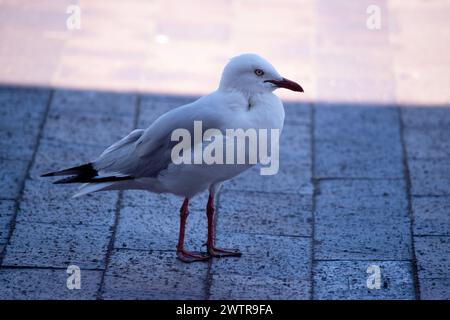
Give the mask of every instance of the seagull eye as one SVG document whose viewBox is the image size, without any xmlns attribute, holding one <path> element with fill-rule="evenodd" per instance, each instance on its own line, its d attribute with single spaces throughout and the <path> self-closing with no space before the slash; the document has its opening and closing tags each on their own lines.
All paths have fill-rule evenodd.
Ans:
<svg viewBox="0 0 450 320">
<path fill-rule="evenodd" d="M 264 75 L 264 71 L 260 69 L 257 69 L 254 71 L 257 76 L 263 76 Z"/>
</svg>

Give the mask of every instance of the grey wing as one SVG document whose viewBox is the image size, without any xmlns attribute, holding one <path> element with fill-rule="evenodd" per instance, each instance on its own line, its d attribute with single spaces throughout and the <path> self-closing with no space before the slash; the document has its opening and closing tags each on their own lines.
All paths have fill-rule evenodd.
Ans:
<svg viewBox="0 0 450 320">
<path fill-rule="evenodd" d="M 93 164 L 98 171 L 100 176 L 109 175 L 113 174 L 117 176 L 123 175 L 135 177 L 155 177 L 172 162 L 171 156 L 172 148 L 180 141 L 172 141 L 172 132 L 176 129 L 187 129 L 193 137 L 193 123 L 197 120 L 202 120 L 203 130 L 210 128 L 220 128 L 222 120 L 220 116 L 201 99 L 193 103 L 174 109 L 158 118 L 150 127 L 145 130 L 136 130 L 130 133 L 129 135 L 107 149 L 104 152 Z"/>
<path fill-rule="evenodd" d="M 145 129 L 138 129 L 133 131 L 128 135 L 105 150 L 93 163 L 94 168 L 98 171 L 99 177 L 113 175 L 119 176 L 148 177 L 156 176 L 162 170 L 167 167 L 171 160 L 170 158 L 172 146 L 177 143 L 170 140 L 170 134 L 159 138 L 157 143 L 153 144 L 144 160 L 139 156 L 137 147 L 139 139 L 145 134 Z"/>
</svg>

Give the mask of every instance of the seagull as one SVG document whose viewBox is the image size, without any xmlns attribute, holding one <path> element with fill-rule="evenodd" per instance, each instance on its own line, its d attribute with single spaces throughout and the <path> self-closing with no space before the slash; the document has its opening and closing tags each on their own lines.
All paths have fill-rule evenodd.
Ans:
<svg viewBox="0 0 450 320">
<path fill-rule="evenodd" d="M 69 176 L 54 182 L 56 184 L 83 183 L 74 197 L 80 196 L 97 191 L 138 189 L 158 193 L 169 193 L 184 198 L 180 211 L 180 220 L 178 244 L 176 248 L 177 258 L 184 262 L 206 261 L 212 257 L 242 256 L 238 249 L 228 249 L 216 247 L 214 237 L 214 199 L 223 182 L 232 178 L 249 169 L 253 165 L 207 164 L 174 164 L 172 150 L 176 142 L 171 140 L 173 131 L 181 128 L 193 133 L 193 122 L 201 121 L 203 130 L 217 129 L 223 132 L 230 128 L 262 128 L 282 130 L 285 116 L 283 104 L 273 92 L 279 87 L 303 93 L 302 87 L 295 82 L 282 77 L 268 61 L 256 54 L 247 53 L 234 57 L 224 67 L 218 89 L 193 102 L 173 109 L 159 117 L 146 129 L 137 129 L 109 147 L 94 161 L 59 171 L 43 174 L 42 177 L 57 176 Z M 184 246 L 185 226 L 189 211 L 189 202 L 196 194 L 209 190 L 206 212 L 208 229 L 206 244 L 206 252 L 187 251 Z"/>
</svg>

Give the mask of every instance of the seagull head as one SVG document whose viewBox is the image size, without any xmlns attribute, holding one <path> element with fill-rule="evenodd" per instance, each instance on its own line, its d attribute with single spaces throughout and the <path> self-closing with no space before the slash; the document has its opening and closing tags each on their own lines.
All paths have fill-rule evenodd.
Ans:
<svg viewBox="0 0 450 320">
<path fill-rule="evenodd" d="M 248 94 L 271 92 L 278 88 L 285 88 L 293 91 L 304 92 L 301 86 L 295 82 L 282 77 L 270 63 L 258 55 L 254 54 L 242 54 L 231 59 L 224 69 L 222 75 L 219 87 L 219 89 L 226 90 L 236 90 Z"/>
</svg>

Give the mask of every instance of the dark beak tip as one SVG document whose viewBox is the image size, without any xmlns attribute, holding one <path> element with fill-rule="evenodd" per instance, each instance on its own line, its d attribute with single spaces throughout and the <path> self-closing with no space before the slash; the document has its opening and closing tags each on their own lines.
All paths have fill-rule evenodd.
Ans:
<svg viewBox="0 0 450 320">
<path fill-rule="evenodd" d="M 291 80 L 284 78 L 281 79 L 283 80 L 269 80 L 266 82 L 270 82 L 274 84 L 279 88 L 283 88 L 297 92 L 304 92 L 303 88 L 297 83 Z"/>
</svg>

